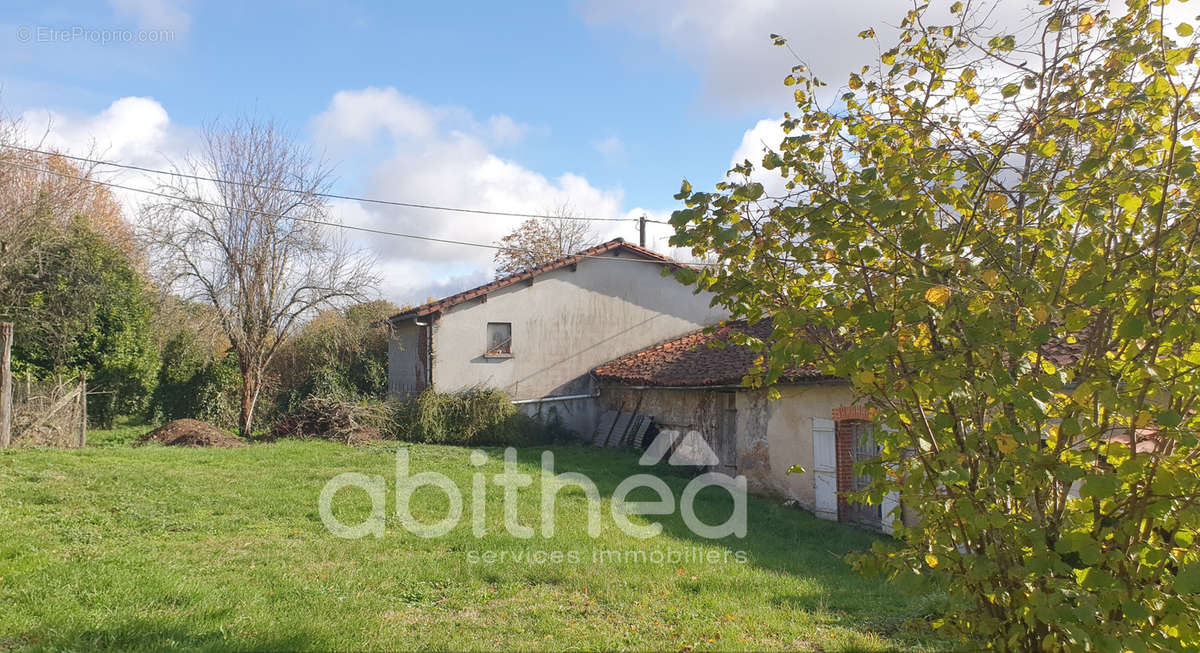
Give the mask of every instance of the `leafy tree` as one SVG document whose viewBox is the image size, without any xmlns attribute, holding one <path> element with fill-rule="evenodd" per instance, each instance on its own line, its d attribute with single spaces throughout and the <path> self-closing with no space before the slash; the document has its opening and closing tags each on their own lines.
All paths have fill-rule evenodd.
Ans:
<svg viewBox="0 0 1200 653">
<path fill-rule="evenodd" d="M 862 466 L 875 482 L 855 499 L 877 501 L 891 490 L 920 515 L 919 523 L 898 530 L 906 548 L 879 548 L 856 564 L 901 576 L 943 579 L 952 599 L 942 625 L 983 645 L 1018 650 L 1194 650 L 1200 646 L 1200 450 L 1196 434 L 1200 388 L 1200 222 L 1197 218 L 1198 71 L 1193 25 L 1166 21 L 1166 3 L 1128 0 L 1126 10 L 1112 14 L 1104 3 L 1056 0 L 1036 11 L 1021 34 L 989 34 L 982 14 L 956 1 L 950 24 L 937 23 L 922 4 L 903 17 L 898 45 L 880 47 L 880 61 L 853 74 L 828 107 L 819 102 L 825 85 L 799 64 L 785 82 L 794 87 L 797 110 L 783 120 L 784 140 L 761 164 L 782 176 L 783 194 L 769 197 L 746 161 L 712 192 L 694 192 L 685 181 L 672 244 L 717 257 L 719 264 L 683 276 L 718 295 L 735 317 L 774 319 L 769 341 L 746 340 L 765 355 L 747 382 L 770 385 L 787 369 L 808 360 L 851 381 L 862 402 L 876 410 L 880 460 Z"/>
<path fill-rule="evenodd" d="M 598 237 L 587 221 L 577 219 L 570 207 L 564 205 L 543 217 L 524 221 L 518 228 L 498 241 L 499 248 L 493 258 L 497 265 L 495 277 L 500 278 L 521 272 L 572 254 L 596 244 Z"/>
<path fill-rule="evenodd" d="M 0 303 L 0 316 L 14 321 L 13 359 L 15 372 L 42 377 L 86 371 L 89 376 L 89 389 L 109 393 L 95 396 L 89 402 L 90 417 L 107 426 L 115 415 L 141 411 L 153 384 L 157 366 L 150 325 L 151 308 L 144 283 L 125 253 L 91 229 L 81 217 L 65 231 L 43 219 L 38 228 L 28 228 L 25 240 L 37 255 L 22 257 L 15 263 L 5 267 L 1 276 L 5 292 Z"/>
<path fill-rule="evenodd" d="M 81 223 L 123 253 L 137 268 L 141 268 L 141 255 L 129 225 L 124 219 L 119 205 L 109 189 L 92 182 L 92 168 L 79 166 L 55 154 L 44 154 L 23 149 L 22 127 L 19 121 L 9 118 L 0 108 L 0 305 L 13 306 L 27 304 L 31 299 L 20 294 L 33 286 L 22 283 L 18 273 L 32 265 L 54 265 L 52 248 L 61 253 L 61 244 L 75 224 Z"/>
</svg>

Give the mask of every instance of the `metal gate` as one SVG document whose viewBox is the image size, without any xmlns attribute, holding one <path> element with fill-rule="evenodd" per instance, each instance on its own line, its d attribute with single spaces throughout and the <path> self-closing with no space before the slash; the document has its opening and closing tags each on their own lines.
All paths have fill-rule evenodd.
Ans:
<svg viewBox="0 0 1200 653">
<path fill-rule="evenodd" d="M 873 425 L 868 422 L 851 422 L 851 430 L 853 447 L 851 451 L 852 463 L 873 459 L 879 457 L 879 448 L 875 443 L 873 436 Z M 881 506 L 847 501 L 848 520 L 875 528 L 879 527 L 881 520 Z M 870 476 L 852 475 L 852 490 L 856 492 L 867 489 L 871 482 Z"/>
</svg>

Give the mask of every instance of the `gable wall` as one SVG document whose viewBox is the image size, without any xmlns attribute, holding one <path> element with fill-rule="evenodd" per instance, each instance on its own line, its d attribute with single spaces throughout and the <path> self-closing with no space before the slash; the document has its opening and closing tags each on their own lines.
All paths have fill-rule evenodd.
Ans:
<svg viewBox="0 0 1200 653">
<path fill-rule="evenodd" d="M 583 259 L 573 272 L 569 267 L 536 276 L 531 286 L 522 281 L 488 294 L 486 301 L 474 299 L 447 310 L 434 323 L 434 384 L 441 391 L 453 391 L 476 385 L 495 387 L 507 392 L 515 401 L 558 395 L 588 394 L 594 391 L 589 370 L 610 360 L 724 319 L 725 312 L 708 306 L 712 295 L 697 295 L 670 276 L 661 276 L 663 266 L 644 262 L 618 262 Z M 512 324 L 512 356 L 508 358 L 485 357 L 487 322 L 508 322 Z M 628 252 L 619 258 L 630 259 Z"/>
</svg>

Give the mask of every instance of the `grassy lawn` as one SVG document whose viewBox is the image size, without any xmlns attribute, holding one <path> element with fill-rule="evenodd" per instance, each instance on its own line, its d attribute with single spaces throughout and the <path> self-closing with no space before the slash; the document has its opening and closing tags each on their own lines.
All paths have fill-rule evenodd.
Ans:
<svg viewBox="0 0 1200 653">
<path fill-rule="evenodd" d="M 124 424 L 121 433 L 94 433 L 86 450 L 8 450 L 0 456 L 0 649 L 414 649 L 781 649 L 858 650 L 924 649 L 935 644 L 921 620 L 936 609 L 936 597 L 912 597 L 856 575 L 839 559 L 843 553 L 869 546 L 874 536 L 751 497 L 746 539 L 706 540 L 689 533 L 678 513 L 662 517 L 663 534 L 640 541 L 617 530 L 608 507 L 608 495 L 625 476 L 642 471 L 632 453 L 555 446 L 556 471 L 582 471 L 596 482 L 604 499 L 601 538 L 587 536 L 587 499 L 574 485 L 559 491 L 554 538 L 517 539 L 503 531 L 504 491 L 492 485 L 486 494 L 486 536 L 471 535 L 471 474 L 497 475 L 502 467 L 497 449 L 483 467 L 471 467 L 466 448 L 415 445 L 410 449 L 412 473 L 434 469 L 451 477 L 464 494 L 464 518 L 443 538 L 423 539 L 409 533 L 394 515 L 395 444 L 349 447 L 332 443 L 284 441 L 229 450 L 117 447 L 150 427 Z M 317 498 L 326 480 L 346 470 L 387 478 L 386 536 L 344 541 L 328 533 L 318 514 Z M 729 494 L 712 488 L 699 494 L 695 512 L 707 523 L 722 523 L 730 512 Z M 360 489 L 338 493 L 334 513 L 348 524 L 369 515 L 369 499 Z M 430 524 L 446 514 L 446 495 L 424 488 L 413 497 L 413 515 Z M 538 481 L 518 494 L 520 523 L 540 526 Z M 681 555 L 691 559 L 677 563 L 641 561 L 624 551 Z M 521 450 L 521 470 L 537 476 L 540 450 Z M 689 478 L 668 472 L 661 475 L 679 497 Z M 579 556 L 579 561 L 529 560 L 538 553 Z M 623 559 L 593 559 L 599 551 L 618 551 Z M 503 562 L 484 562 L 487 551 L 506 556 Z M 695 561 L 711 553 L 718 561 Z"/>
</svg>

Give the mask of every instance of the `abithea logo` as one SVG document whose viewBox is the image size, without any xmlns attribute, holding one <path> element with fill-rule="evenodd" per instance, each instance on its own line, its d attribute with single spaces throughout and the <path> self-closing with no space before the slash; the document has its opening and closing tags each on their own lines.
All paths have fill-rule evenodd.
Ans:
<svg viewBox="0 0 1200 653">
<path fill-rule="evenodd" d="M 465 510 L 463 494 L 450 477 L 436 471 L 410 472 L 409 448 L 399 448 L 396 452 L 395 483 L 395 516 L 406 531 L 423 539 L 443 536 L 459 524 Z M 319 515 L 330 532 L 338 537 L 355 539 L 370 535 L 381 538 L 386 532 L 386 482 L 384 477 L 346 471 L 327 482 L 319 495 Z M 746 533 L 746 478 L 708 471 L 693 478 L 684 488 L 678 500 L 678 509 L 686 526 L 697 536 L 714 539 L 732 535 L 742 539 Z M 609 500 L 612 522 L 624 533 L 641 540 L 659 535 L 663 529 L 660 522 L 634 523 L 629 515 L 653 516 L 674 514 L 677 500 L 667 482 L 651 474 L 643 473 L 626 477 L 615 487 Z M 533 485 L 533 475 L 518 472 L 517 450 L 510 447 L 504 451 L 502 472 L 490 478 L 480 472 L 473 473 L 468 499 L 472 533 L 477 539 L 486 535 L 486 499 L 489 486 L 500 487 L 503 493 L 504 530 L 513 537 L 527 539 L 535 536 L 535 528 L 517 521 L 519 490 Z M 602 530 L 601 498 L 597 485 L 583 473 L 571 472 L 555 473 L 553 452 L 543 451 L 541 458 L 540 509 L 540 534 L 544 539 L 555 536 L 555 507 L 559 490 L 568 485 L 578 486 L 588 498 L 588 536 L 598 538 Z M 693 430 L 681 439 L 677 431 L 662 431 L 638 462 L 644 466 L 656 465 L 666 458 L 669 465 L 712 466 L 721 462 L 701 435 Z M 346 525 L 332 514 L 332 501 L 340 489 L 358 487 L 369 495 L 372 507 L 370 516 L 358 524 Z M 721 487 L 731 495 L 733 510 L 724 523 L 706 524 L 695 515 L 695 498 L 706 487 Z M 435 488 L 448 498 L 448 508 L 444 518 L 432 524 L 414 518 L 409 506 L 414 492 L 421 487 Z M 658 498 L 653 501 L 627 501 L 630 494 L 640 488 L 650 489 Z M 480 468 L 490 460 L 486 453 L 477 449 L 468 456 L 469 465 Z"/>
</svg>

